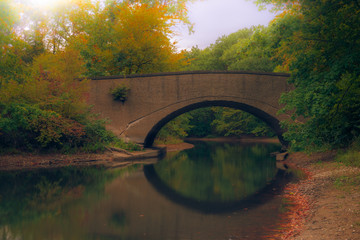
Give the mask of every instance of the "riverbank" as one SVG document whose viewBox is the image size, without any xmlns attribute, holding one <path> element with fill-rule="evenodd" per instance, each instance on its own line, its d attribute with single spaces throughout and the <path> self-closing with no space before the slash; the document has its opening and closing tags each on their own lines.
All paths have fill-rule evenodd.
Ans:
<svg viewBox="0 0 360 240">
<path fill-rule="evenodd" d="M 91 166 L 99 166 L 109 168 L 121 167 L 137 163 L 145 163 L 148 161 L 153 161 L 157 160 L 157 156 L 163 155 L 166 149 L 160 148 L 149 148 L 142 151 L 129 152 L 118 149 L 119 150 L 113 148 L 108 150 L 103 153 L 81 153 L 65 155 L 67 154 L 35 154 L 27 153 L 8 155 L 0 155 L 0 171 L 24 170 L 28 170 L 48 168 L 54 168 L 72 166 L 78 167 Z"/>
<path fill-rule="evenodd" d="M 278 235 L 279 239 L 312 240 L 333 240 L 342 239 L 353 240 L 360 239 L 360 169 L 358 168 L 345 166 L 344 164 L 334 161 L 336 152 L 326 152 L 309 156 L 303 153 L 292 153 L 285 162 L 290 166 L 302 169 L 309 176 L 295 184 L 289 184 L 284 193 L 285 197 L 293 202 L 291 210 L 285 218 L 284 227 L 287 231 L 283 231 Z"/>
</svg>

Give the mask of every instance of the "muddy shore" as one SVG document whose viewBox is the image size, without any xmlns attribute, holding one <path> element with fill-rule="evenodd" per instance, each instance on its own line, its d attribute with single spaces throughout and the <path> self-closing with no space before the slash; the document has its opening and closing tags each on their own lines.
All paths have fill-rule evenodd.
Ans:
<svg viewBox="0 0 360 240">
<path fill-rule="evenodd" d="M 128 153 L 130 152 L 107 151 L 103 153 L 93 154 L 81 153 L 65 155 L 66 154 L 25 154 L 27 153 L 12 155 L 0 155 L 0 171 L 26 170 L 30 170 L 46 168 L 54 168 L 70 166 L 76 166 L 80 167 L 87 166 L 102 166 L 108 168 L 122 167 L 137 163 L 145 163 L 148 161 L 156 161 L 157 157 L 162 154 L 167 149 L 159 148 L 151 148 L 136 152 Z"/>
<path fill-rule="evenodd" d="M 284 194 L 294 201 L 294 210 L 290 216 L 289 222 L 284 226 L 288 228 L 280 234 L 279 239 L 312 240 L 360 240 L 360 168 L 350 167 L 334 161 L 336 152 L 325 152 L 309 156 L 303 153 L 292 153 L 286 161 L 289 166 L 300 168 L 309 176 L 295 184 L 291 184 L 288 189 Z"/>
</svg>

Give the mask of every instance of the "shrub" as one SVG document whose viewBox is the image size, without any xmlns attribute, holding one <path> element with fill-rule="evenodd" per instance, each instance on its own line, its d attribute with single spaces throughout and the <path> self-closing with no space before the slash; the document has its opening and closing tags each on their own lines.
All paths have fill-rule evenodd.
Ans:
<svg viewBox="0 0 360 240">
<path fill-rule="evenodd" d="M 110 92 L 113 97 L 114 100 L 124 102 L 127 100 L 130 89 L 129 87 L 124 84 L 121 84 L 116 87 L 111 89 L 110 88 Z"/>
<path fill-rule="evenodd" d="M 73 120 L 66 118 L 55 112 L 48 110 L 42 110 L 36 105 L 31 105 L 23 103 L 14 103 L 7 105 L 2 105 L 0 109 L 0 140 L 2 148 L 10 147 L 10 146 L 24 150 L 28 150 L 36 148 L 57 147 L 61 146 L 64 143 L 75 146 L 80 144 L 82 136 L 85 134 L 83 125 Z"/>
<path fill-rule="evenodd" d="M 43 110 L 37 105 L 33 105 L 22 103 L 13 103 L 6 105 L 0 103 L 0 152 L 16 152 L 16 150 L 25 151 L 32 151 L 36 150 L 45 151 L 53 150 L 65 153 L 73 153 L 78 151 L 87 152 L 104 152 L 107 146 L 116 146 L 128 150 L 140 150 L 139 146 L 133 143 L 125 143 L 105 127 L 106 121 L 96 119 L 88 114 L 77 115 L 76 119 L 65 118 L 60 114 L 50 110 Z"/>
</svg>

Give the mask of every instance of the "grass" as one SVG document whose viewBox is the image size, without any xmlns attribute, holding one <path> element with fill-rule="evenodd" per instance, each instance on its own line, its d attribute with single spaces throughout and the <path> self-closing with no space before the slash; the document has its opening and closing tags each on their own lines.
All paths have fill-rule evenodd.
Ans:
<svg viewBox="0 0 360 240">
<path fill-rule="evenodd" d="M 126 142 L 120 139 L 116 139 L 116 141 L 113 141 L 110 145 L 113 147 L 120 148 L 131 152 L 132 151 L 139 151 L 143 150 L 141 146 L 135 143 L 131 142 Z"/>
<path fill-rule="evenodd" d="M 354 175 L 350 175 L 340 176 L 336 178 L 333 184 L 338 189 L 345 190 L 343 191 L 351 190 L 355 187 L 356 188 L 358 188 L 360 184 L 360 175 L 358 174 Z"/>
<path fill-rule="evenodd" d="M 354 141 L 348 149 L 338 151 L 338 153 L 335 159 L 336 161 L 344 164 L 347 166 L 357 167 L 360 168 L 360 137 L 355 140 Z"/>
<path fill-rule="evenodd" d="M 336 159 L 336 161 L 344 164 L 347 166 L 360 167 L 360 151 L 352 149 L 345 151 L 341 151 L 337 154 Z"/>
</svg>

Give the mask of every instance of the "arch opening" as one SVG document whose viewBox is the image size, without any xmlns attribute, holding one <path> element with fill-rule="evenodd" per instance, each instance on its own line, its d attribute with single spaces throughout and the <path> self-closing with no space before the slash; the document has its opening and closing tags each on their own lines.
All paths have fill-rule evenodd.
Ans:
<svg viewBox="0 0 360 240">
<path fill-rule="evenodd" d="M 215 101 L 205 101 L 188 105 L 188 106 L 181 108 L 171 113 L 162 119 L 156 124 L 152 128 L 147 135 L 144 142 L 144 147 L 150 147 L 152 146 L 157 135 L 160 130 L 169 122 L 180 115 L 193 110 L 201 108 L 216 106 L 223 107 L 227 107 L 241 110 L 251 114 L 263 121 L 272 129 L 277 136 L 280 142 L 285 148 L 288 146 L 288 142 L 284 139 L 282 135 L 284 131 L 281 127 L 278 119 L 263 111 L 259 109 L 249 105 L 242 103 L 230 101 L 225 101 L 217 100 Z"/>
</svg>

